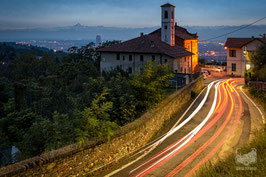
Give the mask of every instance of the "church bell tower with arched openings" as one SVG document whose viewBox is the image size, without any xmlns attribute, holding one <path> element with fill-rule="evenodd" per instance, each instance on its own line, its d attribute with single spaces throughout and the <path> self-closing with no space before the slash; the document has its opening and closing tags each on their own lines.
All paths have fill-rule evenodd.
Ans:
<svg viewBox="0 0 266 177">
<path fill-rule="evenodd" d="M 175 13 L 175 6 L 172 5 L 168 3 L 161 6 L 162 13 L 161 11 L 161 39 L 162 41 L 167 43 L 172 46 L 176 45 L 175 44 L 175 17 L 174 19 Z"/>
</svg>

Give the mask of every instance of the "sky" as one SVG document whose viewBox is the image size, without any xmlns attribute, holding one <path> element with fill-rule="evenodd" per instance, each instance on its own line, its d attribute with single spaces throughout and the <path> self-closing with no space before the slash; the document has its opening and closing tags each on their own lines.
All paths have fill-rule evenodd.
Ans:
<svg viewBox="0 0 266 177">
<path fill-rule="evenodd" d="M 152 27 L 160 25 L 161 15 L 160 5 L 168 2 L 176 6 L 175 17 L 176 22 L 182 26 L 206 26 L 235 25 L 249 24 L 261 18 L 266 17 L 266 0 L 0 0 L 0 29 L 43 28 L 70 26 L 79 23 L 88 26 L 124 27 L 132 28 L 141 27 Z M 266 19 L 265 19 L 257 24 L 266 24 Z"/>
</svg>

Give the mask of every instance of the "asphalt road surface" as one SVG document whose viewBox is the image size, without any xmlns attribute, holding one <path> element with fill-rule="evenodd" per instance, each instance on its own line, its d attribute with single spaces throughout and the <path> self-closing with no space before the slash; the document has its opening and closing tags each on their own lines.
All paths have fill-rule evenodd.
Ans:
<svg viewBox="0 0 266 177">
<path fill-rule="evenodd" d="M 176 117 L 165 132 L 162 132 L 162 136 L 153 143 L 139 151 L 135 155 L 124 160 L 98 176 L 112 176 L 116 177 L 137 176 L 191 176 L 199 169 L 199 167 L 210 160 L 214 161 L 218 159 L 222 159 L 231 153 L 235 153 L 236 148 L 240 147 L 252 137 L 252 132 L 262 127 L 264 120 L 264 114 L 260 108 L 256 105 L 242 92 L 243 78 L 230 78 L 226 77 L 224 72 L 213 72 L 205 81 L 206 87 L 191 105 L 184 112 L 184 114 Z"/>
</svg>

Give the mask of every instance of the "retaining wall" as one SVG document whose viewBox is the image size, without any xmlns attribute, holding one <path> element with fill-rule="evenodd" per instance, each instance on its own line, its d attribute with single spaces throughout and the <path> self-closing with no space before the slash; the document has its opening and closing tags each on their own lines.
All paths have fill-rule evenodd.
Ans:
<svg viewBox="0 0 266 177">
<path fill-rule="evenodd" d="M 88 141 L 80 147 L 79 145 L 73 144 L 59 149 L 44 153 L 38 156 L 4 167 L 0 169 L 0 176 L 9 176 L 13 175 L 18 176 L 68 176 L 72 175 L 79 176 L 84 176 L 89 174 L 93 170 L 111 161 L 129 153 L 148 143 L 156 132 L 157 133 L 163 126 L 165 122 L 170 120 L 174 115 L 182 111 L 191 99 L 191 92 L 199 93 L 203 86 L 203 78 L 201 77 L 169 96 L 156 108 L 147 112 L 137 120 L 122 127 L 118 130 L 113 138 L 109 142 L 104 139 L 97 139 Z"/>
</svg>

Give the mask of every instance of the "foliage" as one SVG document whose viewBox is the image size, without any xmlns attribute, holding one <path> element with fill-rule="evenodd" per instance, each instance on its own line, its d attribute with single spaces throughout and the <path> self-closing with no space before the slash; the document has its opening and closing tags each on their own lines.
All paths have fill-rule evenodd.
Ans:
<svg viewBox="0 0 266 177">
<path fill-rule="evenodd" d="M 214 164 L 210 162 L 201 168 L 194 176 L 200 177 L 213 176 L 247 176 L 245 177 L 254 176 L 265 176 L 265 169 L 266 157 L 265 159 L 266 151 L 265 152 L 266 144 L 266 137 L 265 130 L 266 132 L 266 127 L 264 124 L 264 129 L 260 130 L 252 141 L 241 148 L 242 154 L 245 154 L 251 151 L 252 147 L 256 149 L 257 156 L 257 160 L 256 164 L 252 164 L 246 168 L 253 167 L 257 168 L 255 169 L 257 170 L 238 170 L 237 167 L 244 168 L 245 168 L 245 166 L 241 164 L 236 163 L 235 156 L 237 154 L 230 154 L 225 160 L 221 160 Z"/>
<path fill-rule="evenodd" d="M 0 78 L 0 92 L 1 96 L 0 101 L 0 151 L 11 146 L 15 146 L 22 152 L 22 158 L 28 158 L 46 151 L 62 147 L 69 144 L 77 142 L 81 144 L 88 139 L 93 138 L 106 138 L 109 140 L 114 134 L 114 130 L 136 119 L 146 110 L 160 102 L 165 97 L 165 92 L 163 88 L 169 85 L 167 79 L 173 76 L 170 68 L 166 65 L 157 65 L 150 60 L 143 70 L 131 75 L 123 70 L 117 69 L 107 73 L 100 75 L 99 68 L 99 54 L 97 53 L 93 43 L 91 43 L 80 48 L 76 47 L 69 48 L 69 54 L 60 58 L 49 53 L 42 55 L 42 58 L 37 57 L 35 53 L 21 54 L 15 53 L 14 58 L 5 65 L 3 70 L 0 74 L 4 76 Z M 108 46 L 121 42 L 119 41 L 108 41 L 101 46 Z M 10 57 L 15 50 L 10 49 Z"/>
<path fill-rule="evenodd" d="M 112 130 L 117 128 L 118 127 L 116 123 L 110 121 L 110 114 L 108 113 L 111 109 L 114 103 L 110 102 L 104 102 L 108 93 L 107 89 L 104 89 L 103 93 L 99 95 L 98 94 L 94 100 L 93 100 L 90 108 L 86 108 L 81 112 L 76 112 L 76 117 L 81 117 L 80 122 L 81 129 L 76 129 L 77 136 L 77 140 L 79 144 L 83 143 L 84 141 L 90 137 L 97 137 L 101 136 L 106 135 L 109 141 L 110 138 L 113 134 Z"/>
<path fill-rule="evenodd" d="M 136 106 L 136 100 L 133 89 L 132 89 L 129 80 L 128 82 L 129 77 L 122 77 L 122 73 L 117 73 L 116 75 L 112 76 L 106 85 L 109 89 L 110 93 L 107 99 L 112 102 L 113 102 L 113 107 L 111 111 L 112 112 L 111 116 L 111 120 L 114 121 L 120 125 L 123 125 L 134 120 L 139 114 L 137 113 Z"/>
<path fill-rule="evenodd" d="M 266 93 L 264 92 L 262 91 L 264 90 L 260 90 L 255 87 L 251 87 L 250 89 L 249 87 L 249 92 L 251 96 L 263 106 L 264 110 L 266 110 L 266 100 L 265 102 L 266 98 Z"/>
<path fill-rule="evenodd" d="M 143 70 L 139 71 L 135 74 L 133 74 L 132 78 L 131 85 L 134 91 L 134 95 L 136 95 L 137 105 L 137 109 L 143 111 L 151 107 L 162 100 L 164 95 L 164 91 L 163 88 L 169 86 L 170 83 L 166 80 L 169 78 L 173 77 L 173 72 L 172 74 L 171 70 L 168 65 L 157 65 L 151 60 L 149 60 L 147 65 L 145 65 Z"/>
<path fill-rule="evenodd" d="M 121 43 L 121 41 L 115 40 L 111 41 L 109 41 L 103 42 L 99 48 L 103 48 L 112 46 L 112 45 Z"/>
<path fill-rule="evenodd" d="M 260 80 L 262 81 L 266 81 L 266 44 L 262 45 L 251 55 L 251 61 L 254 66 L 253 72 L 254 70 L 254 76 Z"/>
</svg>

